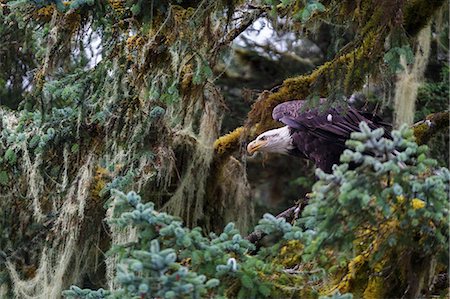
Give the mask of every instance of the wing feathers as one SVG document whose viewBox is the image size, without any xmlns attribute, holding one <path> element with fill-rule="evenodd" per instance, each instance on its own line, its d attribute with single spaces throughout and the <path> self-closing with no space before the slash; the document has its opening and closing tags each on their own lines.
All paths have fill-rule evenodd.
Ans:
<svg viewBox="0 0 450 299">
<path fill-rule="evenodd" d="M 294 129 L 301 130 L 306 130 L 311 134 L 319 138 L 324 139 L 329 142 L 344 142 L 349 139 L 352 132 L 359 131 L 359 123 L 364 121 L 368 124 L 370 128 L 375 129 L 379 127 L 384 127 L 386 132 L 385 137 L 389 137 L 388 126 L 386 123 L 382 123 L 379 118 L 368 118 L 364 115 L 355 109 L 350 107 L 340 108 L 331 108 L 324 112 L 320 112 L 317 108 L 314 109 L 304 110 L 305 101 L 291 101 L 280 104 L 274 108 L 272 115 L 274 119 L 281 122 Z"/>
</svg>

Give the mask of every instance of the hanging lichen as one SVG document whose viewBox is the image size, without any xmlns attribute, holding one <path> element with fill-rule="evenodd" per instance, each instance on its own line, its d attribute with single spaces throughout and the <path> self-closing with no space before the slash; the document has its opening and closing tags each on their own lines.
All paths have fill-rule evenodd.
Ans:
<svg viewBox="0 0 450 299">
<path fill-rule="evenodd" d="M 401 55 L 401 63 L 403 67 L 403 71 L 398 75 L 398 79 L 396 85 L 395 96 L 394 100 L 395 106 L 395 124 L 397 127 L 404 123 L 411 125 L 414 120 L 415 106 L 419 86 L 421 83 L 427 64 L 430 53 L 431 37 L 431 25 L 429 25 L 420 31 L 417 37 L 417 48 L 413 64 L 410 68 L 406 63 L 406 58 Z"/>
</svg>

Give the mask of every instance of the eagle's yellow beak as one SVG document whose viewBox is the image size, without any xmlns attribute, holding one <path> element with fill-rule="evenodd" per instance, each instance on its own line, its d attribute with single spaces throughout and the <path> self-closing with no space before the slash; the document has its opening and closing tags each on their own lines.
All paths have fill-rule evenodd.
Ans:
<svg viewBox="0 0 450 299">
<path fill-rule="evenodd" d="M 258 149 L 266 145 L 269 142 L 266 140 L 254 140 L 248 144 L 247 149 L 248 153 L 251 155 L 257 151 L 258 151 Z"/>
</svg>

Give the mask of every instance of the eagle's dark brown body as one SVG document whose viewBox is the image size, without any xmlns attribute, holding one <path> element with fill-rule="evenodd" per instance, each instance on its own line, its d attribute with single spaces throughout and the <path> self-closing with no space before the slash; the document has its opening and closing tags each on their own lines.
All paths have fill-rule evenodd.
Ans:
<svg viewBox="0 0 450 299">
<path fill-rule="evenodd" d="M 352 132 L 360 131 L 359 127 L 359 123 L 363 121 L 367 123 L 372 130 L 381 127 L 385 129 L 384 137 L 390 138 L 390 126 L 379 118 L 368 113 L 361 112 L 351 107 L 335 108 L 331 108 L 321 111 L 317 108 L 311 109 L 304 109 L 305 101 L 300 101 L 287 102 L 280 104 L 274 108 L 272 115 L 274 119 L 281 122 L 289 127 L 294 148 L 289 151 L 290 154 L 303 157 L 312 160 L 316 166 L 327 172 L 331 172 L 332 164 L 338 164 L 340 156 L 345 148 L 345 142 L 349 139 Z"/>
</svg>

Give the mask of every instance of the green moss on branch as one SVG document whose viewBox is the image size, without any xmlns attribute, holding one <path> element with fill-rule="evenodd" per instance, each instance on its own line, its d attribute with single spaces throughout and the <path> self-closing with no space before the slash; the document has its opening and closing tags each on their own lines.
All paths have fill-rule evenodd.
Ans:
<svg viewBox="0 0 450 299">
<path fill-rule="evenodd" d="M 432 136 L 443 129 L 449 127 L 450 117 L 450 112 L 446 111 L 444 112 L 440 112 L 428 115 L 425 120 L 421 121 L 413 125 L 414 134 L 416 138 L 416 142 L 420 145 L 425 144 L 430 140 Z"/>
</svg>

